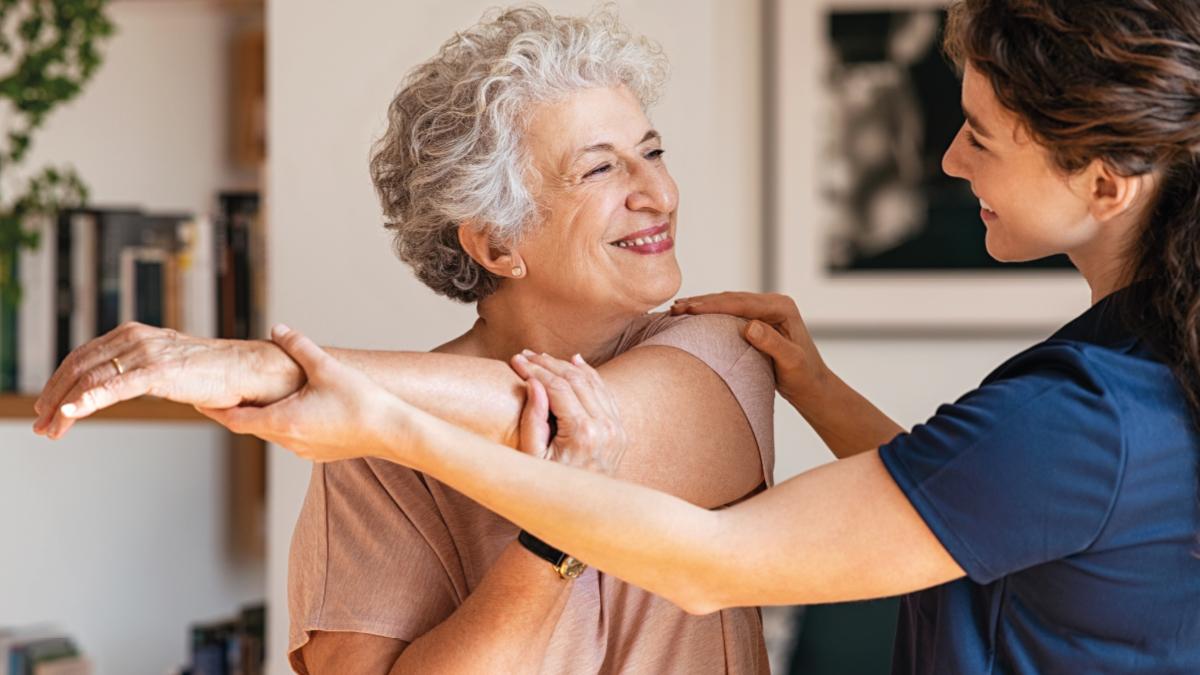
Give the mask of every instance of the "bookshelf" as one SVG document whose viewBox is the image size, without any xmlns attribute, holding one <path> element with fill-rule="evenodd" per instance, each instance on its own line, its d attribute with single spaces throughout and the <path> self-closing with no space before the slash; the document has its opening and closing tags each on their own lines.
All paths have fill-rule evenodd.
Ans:
<svg viewBox="0 0 1200 675">
<path fill-rule="evenodd" d="M 208 418 L 199 413 L 191 406 L 151 397 L 144 397 L 124 402 L 95 414 L 81 423 L 86 424 L 90 421 L 187 422 L 211 422 Z M 32 395 L 0 394 L 0 421 L 23 420 L 31 422 L 35 419 L 34 406 L 37 397 Z"/>
</svg>

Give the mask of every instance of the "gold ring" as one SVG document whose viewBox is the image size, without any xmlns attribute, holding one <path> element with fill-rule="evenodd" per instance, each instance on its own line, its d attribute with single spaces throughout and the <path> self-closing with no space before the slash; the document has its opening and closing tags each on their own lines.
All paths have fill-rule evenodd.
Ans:
<svg viewBox="0 0 1200 675">
<path fill-rule="evenodd" d="M 124 375 L 125 370 L 118 358 L 115 357 L 111 359 L 111 362 L 115 367 L 119 375 Z"/>
</svg>

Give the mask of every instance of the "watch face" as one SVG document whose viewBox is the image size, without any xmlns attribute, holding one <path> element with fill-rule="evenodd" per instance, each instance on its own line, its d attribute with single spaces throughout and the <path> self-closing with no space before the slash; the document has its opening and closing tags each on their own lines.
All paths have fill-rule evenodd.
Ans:
<svg viewBox="0 0 1200 675">
<path fill-rule="evenodd" d="M 572 557 L 568 556 L 562 563 L 559 569 L 560 573 L 564 578 L 573 579 L 579 577 L 587 568 L 586 564 Z"/>
</svg>

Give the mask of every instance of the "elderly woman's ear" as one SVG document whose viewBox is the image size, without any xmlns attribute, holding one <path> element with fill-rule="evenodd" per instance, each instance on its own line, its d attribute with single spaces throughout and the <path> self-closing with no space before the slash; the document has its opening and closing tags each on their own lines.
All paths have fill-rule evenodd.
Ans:
<svg viewBox="0 0 1200 675">
<path fill-rule="evenodd" d="M 457 230 L 460 244 L 465 252 L 480 265 L 496 276 L 508 278 L 520 278 L 525 276 L 528 270 L 519 252 L 515 250 L 496 247 L 486 229 L 474 226 L 470 223 L 462 223 Z"/>
</svg>

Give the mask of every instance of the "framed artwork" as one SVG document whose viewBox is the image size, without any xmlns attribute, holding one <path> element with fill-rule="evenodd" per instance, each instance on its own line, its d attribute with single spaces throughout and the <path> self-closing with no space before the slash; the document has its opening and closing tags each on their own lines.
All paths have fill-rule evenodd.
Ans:
<svg viewBox="0 0 1200 675">
<path fill-rule="evenodd" d="M 1088 286 L 1064 256 L 1024 264 L 1001 264 L 987 255 L 979 202 L 965 181 L 944 175 L 940 159 L 963 123 L 958 75 L 943 56 L 941 41 L 945 20 L 944 2 L 932 0 L 773 0 L 773 43 L 768 100 L 772 147 L 767 150 L 772 199 L 774 241 L 770 251 L 777 289 L 796 297 L 809 324 L 816 330 L 1033 332 L 1053 329 L 1085 310 L 1090 298 Z"/>
</svg>

